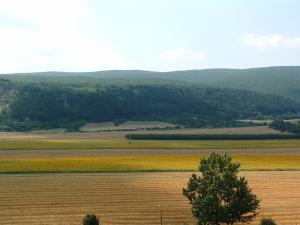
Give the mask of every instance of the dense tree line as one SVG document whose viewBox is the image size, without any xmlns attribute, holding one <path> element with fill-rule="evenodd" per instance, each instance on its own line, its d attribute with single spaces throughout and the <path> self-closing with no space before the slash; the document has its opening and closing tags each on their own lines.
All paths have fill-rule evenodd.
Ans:
<svg viewBox="0 0 300 225">
<path fill-rule="evenodd" d="M 264 114 L 279 114 L 287 112 L 295 112 L 300 108 L 283 98 L 275 96 L 266 96 L 238 90 L 224 89 L 200 88 L 171 87 L 161 86 L 138 86 L 110 87 L 100 88 L 93 90 L 64 89 L 49 87 L 42 88 L 29 86 L 19 90 L 15 100 L 10 108 L 12 117 L 21 120 L 27 119 L 40 121 L 44 122 L 67 119 L 74 120 L 89 120 L 104 121 L 118 119 L 150 119 L 175 117 L 179 115 L 187 115 L 200 116 L 206 118 L 235 118 L 251 116 L 261 113 Z"/>
<path fill-rule="evenodd" d="M 299 123 L 294 123 L 286 122 L 282 120 L 275 120 L 270 124 L 270 128 L 276 129 L 281 131 L 293 133 L 298 134 L 300 134 L 300 123 L 298 122 Z"/>
<path fill-rule="evenodd" d="M 128 134 L 127 133 L 126 138 L 132 140 L 262 140 L 283 139 L 300 139 L 300 135 L 288 134 L 234 134 Z"/>
</svg>

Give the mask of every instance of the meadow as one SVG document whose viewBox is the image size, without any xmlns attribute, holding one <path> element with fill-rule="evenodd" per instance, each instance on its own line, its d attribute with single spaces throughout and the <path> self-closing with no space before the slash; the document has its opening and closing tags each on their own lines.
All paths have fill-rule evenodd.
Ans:
<svg viewBox="0 0 300 225">
<path fill-rule="evenodd" d="M 163 209 L 163 225 L 170 225 L 197 224 L 192 217 L 189 204 L 182 194 L 182 188 L 185 187 L 191 172 L 168 172 L 164 173 L 115 173 L 93 174 L 18 174 L 0 175 L 0 225 L 41 225 L 60 225 L 64 224 L 71 225 L 80 225 L 82 218 L 85 214 L 93 213 L 99 216 L 102 224 L 109 225 L 139 225 L 143 224 L 152 225 L 160 224 L 160 209 Z M 300 171 L 267 171 L 261 172 L 249 171 L 239 173 L 247 178 L 254 193 L 262 200 L 260 213 L 252 224 L 257 225 L 262 217 L 273 217 L 278 224 L 290 225 L 300 223 Z"/>
</svg>

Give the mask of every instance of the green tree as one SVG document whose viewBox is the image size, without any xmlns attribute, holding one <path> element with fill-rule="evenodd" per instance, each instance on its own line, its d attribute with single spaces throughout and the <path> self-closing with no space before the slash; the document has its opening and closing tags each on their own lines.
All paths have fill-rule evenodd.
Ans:
<svg viewBox="0 0 300 225">
<path fill-rule="evenodd" d="M 232 159 L 227 155 L 221 155 L 213 153 L 206 159 L 202 159 L 200 163 L 199 170 L 202 174 L 201 176 L 194 174 L 191 177 L 186 188 L 183 189 L 183 195 L 187 197 L 192 207 L 193 216 L 198 219 L 198 225 L 219 225 L 222 223 L 229 224 L 233 224 L 238 222 L 245 223 L 252 221 L 258 213 L 259 205 L 259 201 L 256 196 L 251 191 L 244 177 L 238 177 L 237 174 L 239 170 L 240 164 L 232 162 Z"/>
<path fill-rule="evenodd" d="M 99 225 L 100 223 L 99 224 L 99 219 L 94 215 L 86 215 L 83 219 L 83 225 Z"/>
</svg>

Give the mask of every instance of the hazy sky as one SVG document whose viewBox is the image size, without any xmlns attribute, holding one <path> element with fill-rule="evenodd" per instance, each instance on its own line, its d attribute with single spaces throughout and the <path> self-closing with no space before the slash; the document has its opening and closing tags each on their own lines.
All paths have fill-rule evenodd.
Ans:
<svg viewBox="0 0 300 225">
<path fill-rule="evenodd" d="M 221 67 L 232 68 L 242 68 L 281 65 L 300 65 L 300 0 L 294 0 L 0 0 L 0 73 L 46 71 L 89 71 L 113 69 L 139 69 L 164 71 Z"/>
</svg>

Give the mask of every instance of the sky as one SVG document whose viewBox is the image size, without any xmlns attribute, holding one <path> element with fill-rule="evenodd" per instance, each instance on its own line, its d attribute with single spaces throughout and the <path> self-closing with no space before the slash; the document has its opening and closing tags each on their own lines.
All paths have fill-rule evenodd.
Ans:
<svg viewBox="0 0 300 225">
<path fill-rule="evenodd" d="M 300 65 L 300 0 L 294 0 L 0 0 L 0 73 L 32 72 L 47 71 L 68 71 L 73 72 L 88 71 L 134 69 L 158 71 L 168 71 L 213 68 L 247 68 L 254 67 Z"/>
</svg>

